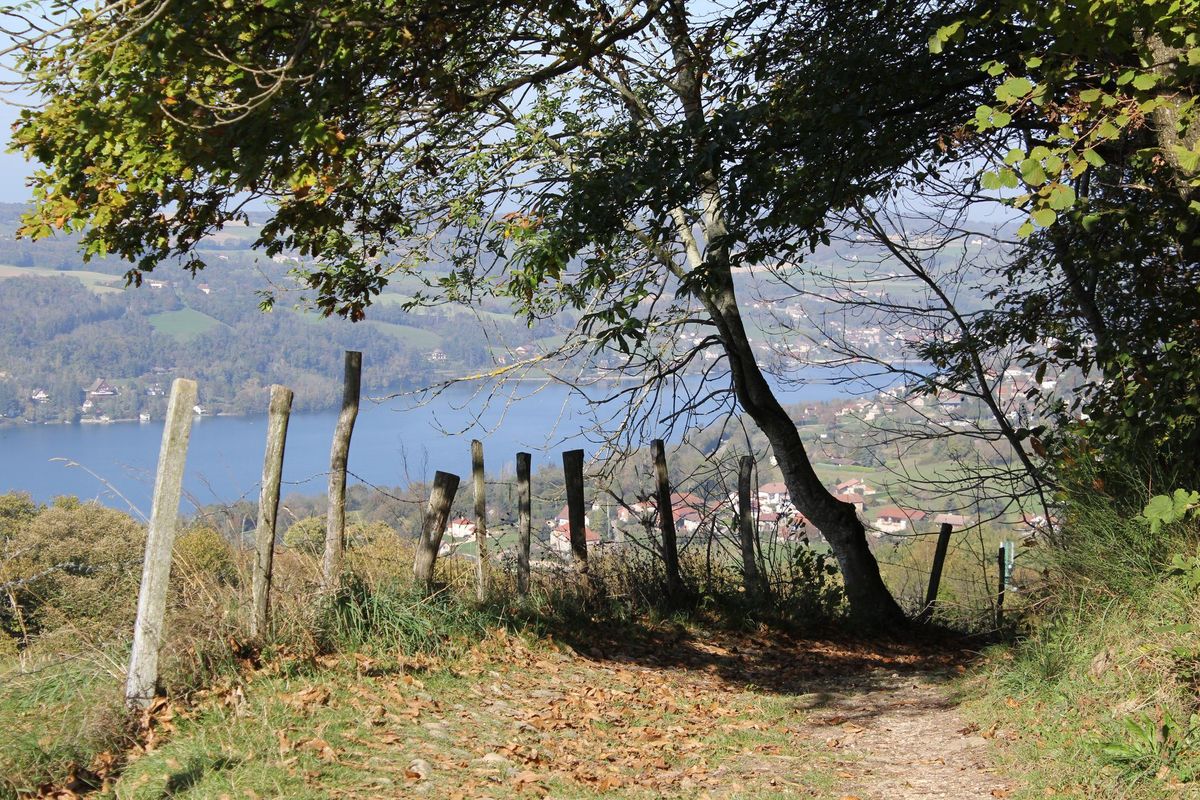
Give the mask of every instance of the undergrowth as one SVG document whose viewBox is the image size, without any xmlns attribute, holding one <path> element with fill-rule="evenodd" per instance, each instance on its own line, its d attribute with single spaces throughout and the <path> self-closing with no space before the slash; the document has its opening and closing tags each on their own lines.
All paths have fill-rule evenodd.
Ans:
<svg viewBox="0 0 1200 800">
<path fill-rule="evenodd" d="M 1085 491 L 1071 491 L 1061 526 L 1041 556 L 1050 581 L 1011 643 L 992 647 L 965 692 L 979 697 L 967 706 L 977 725 L 1000 742 L 1003 757 L 1026 777 L 1025 797 L 1065 796 L 1145 799 L 1200 796 L 1200 588 L 1184 567 L 1196 556 L 1200 533 L 1195 521 L 1181 518 L 1154 526 L 1141 512 L 1147 497 L 1116 497 L 1103 491 L 1105 484 L 1092 476 Z"/>
<path fill-rule="evenodd" d="M 511 570 L 495 569 L 485 600 L 475 598 L 473 565 L 458 559 L 439 559 L 433 593 L 412 586 L 412 545 L 389 529 L 377 528 L 351 542 L 341 591 L 329 596 L 320 592 L 318 556 L 301 548 L 276 552 L 270 635 L 257 642 L 247 637 L 252 553 L 232 546 L 211 528 L 196 526 L 182 531 L 176 542 L 165 636 L 160 659 L 160 687 L 171 709 L 185 709 L 218 686 L 237 687 L 245 674 L 266 668 L 317 673 L 323 658 L 364 658 L 383 664 L 418 658 L 446 664 L 498 630 L 579 641 L 594 632 L 666 620 L 751 629 L 764 622 L 812 627 L 828 624 L 844 611 L 840 582 L 825 556 L 804 549 L 769 573 L 769 594 L 743 592 L 741 572 L 686 552 L 681 560 L 686 592 L 669 598 L 660 560 L 650 553 L 595 554 L 585 580 L 569 566 L 536 570 L 529 595 L 519 599 Z M 45 786 L 84 791 L 101 788 L 153 734 L 154 719 L 126 712 L 121 698 L 145 531 L 120 514 L 76 501 L 61 501 L 46 509 L 16 496 L 6 533 L 5 575 L 17 580 L 8 611 L 0 614 L 0 727 L 7 739 L 0 751 L 0 798 L 35 793 Z M 53 534 L 53 530 L 71 530 L 70 538 Z M 105 536 L 88 534 L 98 524 Z"/>
</svg>

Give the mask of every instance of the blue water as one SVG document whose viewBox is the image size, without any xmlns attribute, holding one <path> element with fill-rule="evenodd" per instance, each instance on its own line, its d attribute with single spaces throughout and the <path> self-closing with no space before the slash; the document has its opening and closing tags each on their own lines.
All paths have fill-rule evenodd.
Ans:
<svg viewBox="0 0 1200 800">
<path fill-rule="evenodd" d="M 520 384 L 488 402 L 482 393 L 458 386 L 422 405 L 410 397 L 363 401 L 354 431 L 349 461 L 350 480 L 391 487 L 430 478 L 437 469 L 468 475 L 470 467 L 470 439 L 483 440 L 488 473 L 513 472 L 516 451 L 531 451 L 534 471 L 546 463 L 561 466 L 561 450 L 582 446 L 590 454 L 596 451 L 595 437 L 585 433 L 593 420 L 583 399 L 560 385 Z M 150 422 L 77 425 L 23 425 L 0 427 L 0 492 L 26 491 L 41 503 L 60 495 L 73 495 L 127 511 L 131 506 L 148 515 L 162 432 L 162 420 Z M 198 505 L 257 499 L 266 429 L 266 416 L 195 418 L 185 473 L 185 513 Z M 285 454 L 283 493 L 319 494 L 325 492 L 331 437 L 339 414 L 333 411 L 292 415 Z M 786 403 L 826 400 L 852 393 L 854 386 L 813 383 L 781 394 Z"/>
</svg>

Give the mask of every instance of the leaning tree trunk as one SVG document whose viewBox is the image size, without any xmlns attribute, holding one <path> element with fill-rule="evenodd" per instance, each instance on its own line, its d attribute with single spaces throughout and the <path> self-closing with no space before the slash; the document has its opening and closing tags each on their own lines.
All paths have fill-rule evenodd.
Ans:
<svg viewBox="0 0 1200 800">
<path fill-rule="evenodd" d="M 905 620 L 904 614 L 882 581 L 877 562 L 868 547 L 865 528 L 852 505 L 838 500 L 825 488 L 811 464 L 796 427 L 775 396 L 756 361 L 738 307 L 731 266 L 730 239 L 720 182 L 719 148 L 712 147 L 706 133 L 709 124 L 704 104 L 702 82 L 707 70 L 696 58 L 697 49 L 690 35 L 687 4 L 682 0 L 668 0 L 663 23 L 670 39 L 675 63 L 672 87 L 682 106 L 685 125 L 692 137 L 696 194 L 704 245 L 695 238 L 693 220 L 678 207 L 670 211 L 692 273 L 692 290 L 713 320 L 728 358 L 738 401 L 768 439 L 794 504 L 825 536 L 839 564 L 852 617 L 866 627 L 886 627 Z"/>
<path fill-rule="evenodd" d="M 741 320 L 731 280 L 709 296 L 731 367 L 736 395 L 745 410 L 767 437 L 794 505 L 822 532 L 839 564 L 852 617 L 864 626 L 879 627 L 897 624 L 906 618 L 883 582 L 878 565 L 868 546 L 865 528 L 853 505 L 839 500 L 824 486 L 812 465 L 795 424 L 779 402 L 756 362 Z"/>
</svg>

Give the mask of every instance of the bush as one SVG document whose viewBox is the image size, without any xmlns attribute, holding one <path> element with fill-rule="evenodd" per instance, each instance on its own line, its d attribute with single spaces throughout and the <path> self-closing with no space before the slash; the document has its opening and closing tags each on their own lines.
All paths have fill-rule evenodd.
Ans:
<svg viewBox="0 0 1200 800">
<path fill-rule="evenodd" d="M 94 504 L 59 498 L 54 504 L 8 527 L 4 545 L 7 553 L 3 570 L 10 587 L 9 603 L 17 606 L 3 619 L 8 633 L 27 640 L 29 636 L 68 628 L 73 635 L 84 634 L 109 638 L 118 630 L 127 630 L 132 623 L 146 530 L 126 514 Z"/>
<path fill-rule="evenodd" d="M 283 538 L 283 544 L 287 548 L 306 555 L 314 556 L 323 552 L 326 528 L 326 522 L 324 518 L 314 516 L 295 521 L 285 532 Z"/>
<path fill-rule="evenodd" d="M 229 545 L 216 530 L 207 526 L 197 525 L 183 531 L 176 539 L 173 552 L 173 569 L 182 568 L 192 574 L 213 579 L 221 583 L 234 583 L 237 576 L 236 566 L 232 550 Z"/>
</svg>

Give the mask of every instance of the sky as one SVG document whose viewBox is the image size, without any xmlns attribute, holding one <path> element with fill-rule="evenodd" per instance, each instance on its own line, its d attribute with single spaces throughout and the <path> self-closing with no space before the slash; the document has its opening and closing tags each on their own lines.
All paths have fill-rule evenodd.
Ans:
<svg viewBox="0 0 1200 800">
<path fill-rule="evenodd" d="M 7 152 L 12 124 L 17 118 L 19 109 L 0 100 L 0 139 L 3 143 L 4 152 L 0 153 L 0 202 L 26 202 L 29 198 L 29 189 L 25 186 L 27 176 L 32 172 L 34 165 L 25 161 L 21 155 Z"/>
</svg>

